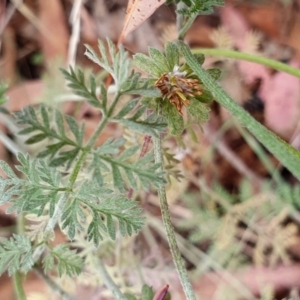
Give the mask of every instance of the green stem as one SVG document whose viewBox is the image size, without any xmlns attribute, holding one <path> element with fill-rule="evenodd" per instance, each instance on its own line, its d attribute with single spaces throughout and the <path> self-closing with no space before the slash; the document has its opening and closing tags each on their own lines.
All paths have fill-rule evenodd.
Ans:
<svg viewBox="0 0 300 300">
<path fill-rule="evenodd" d="M 99 271 L 106 287 L 111 291 L 115 298 L 115 299 L 120 300 L 127 300 L 127 299 L 121 292 L 119 288 L 112 279 L 106 269 L 105 266 L 101 260 L 99 260 L 98 267 L 99 267 Z"/>
<path fill-rule="evenodd" d="M 189 66 L 203 83 L 212 94 L 216 100 L 234 116 L 258 139 L 273 155 L 277 157 L 280 161 L 296 178 L 300 180 L 300 152 L 262 125 L 257 121 L 222 90 L 213 79 L 197 61 L 187 45 L 180 41 L 177 42 L 177 43 L 181 52 Z"/>
<path fill-rule="evenodd" d="M 186 21 L 184 25 L 180 30 L 178 36 L 178 40 L 183 40 L 187 32 L 194 22 L 197 16 L 197 14 L 193 14 L 195 15 L 189 16 L 189 17 L 187 21 Z"/>
<path fill-rule="evenodd" d="M 35 269 L 34 269 L 39 276 L 45 281 L 52 290 L 64 300 L 76 300 L 76 297 L 75 297 L 64 290 L 54 281 L 43 272 L 43 271 L 36 267 Z"/>
<path fill-rule="evenodd" d="M 109 110 L 107 114 L 103 118 L 96 128 L 94 132 L 84 148 L 80 156 L 77 161 L 73 170 L 70 175 L 69 184 L 68 188 L 71 191 L 76 181 L 78 175 L 87 155 L 97 140 L 102 131 L 105 127 L 108 122 L 119 99 L 120 95 L 119 93 L 116 93 L 115 97 Z M 49 221 L 46 228 L 46 234 L 51 235 L 53 230 L 55 226 L 59 220 L 64 210 L 64 208 L 67 203 L 69 195 L 69 191 L 62 194 L 62 195 L 57 204 L 53 215 Z"/>
<path fill-rule="evenodd" d="M 194 292 L 185 267 L 184 262 L 181 256 L 181 254 L 176 241 L 174 228 L 172 224 L 166 196 L 165 187 L 163 186 L 158 189 L 158 193 L 160 202 L 162 217 L 166 231 L 169 245 L 172 255 L 175 266 L 179 275 L 180 280 L 185 294 L 187 299 L 192 300 L 196 299 Z M 162 148 L 162 144 L 161 137 L 157 138 L 153 138 L 154 144 L 154 151 L 155 163 L 159 163 L 159 164 L 163 165 Z"/>
<path fill-rule="evenodd" d="M 117 92 L 111 105 L 110 108 L 107 113 L 103 118 L 103 119 L 95 130 L 93 134 L 85 147 L 90 150 L 97 140 L 100 134 L 106 125 L 113 112 L 114 109 L 119 99 L 121 93 Z"/>
<path fill-rule="evenodd" d="M 14 288 L 15 292 L 17 296 L 18 300 L 26 300 L 26 296 L 22 285 L 21 273 L 18 271 L 16 272 L 15 272 L 13 276 Z"/>
<path fill-rule="evenodd" d="M 211 49 L 209 48 L 199 48 L 197 49 L 193 49 L 190 51 L 194 54 L 198 54 L 200 53 L 213 56 L 232 58 L 234 59 L 247 61 L 257 63 L 271 68 L 280 71 L 287 73 L 300 78 L 300 69 L 295 68 L 284 63 L 261 56 L 232 50 L 216 48 Z"/>
<path fill-rule="evenodd" d="M 15 293 L 16 293 L 18 300 L 26 300 L 26 296 L 24 291 L 22 283 L 21 272 L 17 271 L 16 271 L 13 276 L 14 288 Z M 24 235 L 25 231 L 25 218 L 24 213 L 21 213 L 17 218 L 17 233 L 21 235 Z"/>
</svg>

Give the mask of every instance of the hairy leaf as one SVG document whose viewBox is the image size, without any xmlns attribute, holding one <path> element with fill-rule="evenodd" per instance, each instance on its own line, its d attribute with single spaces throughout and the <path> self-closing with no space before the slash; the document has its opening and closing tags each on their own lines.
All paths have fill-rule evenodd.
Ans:
<svg viewBox="0 0 300 300">
<path fill-rule="evenodd" d="M 18 235 L 14 234 L 10 239 L 4 238 L 0 238 L 0 275 L 4 273 L 7 270 L 10 276 L 16 272 L 16 271 L 20 271 L 26 273 L 31 269 L 34 263 L 33 256 L 33 250 L 29 238 L 23 235 Z"/>
<path fill-rule="evenodd" d="M 57 159 L 60 164 L 67 162 L 69 167 L 82 147 L 84 132 L 84 125 L 80 129 L 79 127 L 74 119 L 70 116 L 65 117 L 69 128 L 75 140 L 71 139 L 65 127 L 64 117 L 62 113 L 57 110 L 52 110 L 47 108 L 42 104 L 37 111 L 30 107 L 24 109 L 20 112 L 16 112 L 17 123 L 23 127 L 24 127 L 18 134 L 25 135 L 33 132 L 37 132 L 36 134 L 28 138 L 26 142 L 28 144 L 33 144 L 41 141 L 47 138 L 51 139 L 52 143 L 47 145 L 45 150 L 41 151 L 37 156 L 39 158 L 50 157 L 51 164 L 57 166 L 58 164 L 52 162 Z M 67 146 L 72 148 L 72 150 L 62 152 L 63 148 Z M 55 124 L 50 122 L 53 118 L 53 113 L 55 118 Z"/>
<path fill-rule="evenodd" d="M 50 250 L 50 252 L 44 257 L 43 262 L 44 268 L 46 273 L 53 270 L 53 268 L 57 270 L 60 277 L 63 275 L 74 276 L 78 275 L 81 273 L 83 266 L 83 262 L 80 256 L 76 255 L 76 251 L 70 250 L 68 244 L 61 244 Z"/>
</svg>

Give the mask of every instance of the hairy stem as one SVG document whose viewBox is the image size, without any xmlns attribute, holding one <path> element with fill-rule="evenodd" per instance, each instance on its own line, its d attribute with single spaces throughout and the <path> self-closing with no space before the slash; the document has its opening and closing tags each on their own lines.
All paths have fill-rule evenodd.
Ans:
<svg viewBox="0 0 300 300">
<path fill-rule="evenodd" d="M 17 296 L 18 300 L 26 300 L 26 296 L 24 291 L 22 283 L 21 272 L 17 271 L 13 276 L 14 288 L 15 293 Z M 17 219 L 17 233 L 20 234 L 24 234 L 25 230 L 25 220 L 24 213 L 20 213 L 20 214 Z"/>
<path fill-rule="evenodd" d="M 64 290 L 54 281 L 49 277 L 41 270 L 39 268 L 35 268 L 36 273 L 49 285 L 52 290 L 64 300 L 76 300 L 76 297 L 75 297 Z"/>
<path fill-rule="evenodd" d="M 120 97 L 120 96 L 119 92 L 117 92 L 111 105 L 107 113 L 104 117 L 102 121 L 101 121 L 88 142 L 86 146 L 86 148 L 91 149 L 97 140 L 100 134 L 106 125 L 109 120 L 118 101 Z"/>
<path fill-rule="evenodd" d="M 181 254 L 176 241 L 174 228 L 172 224 L 166 196 L 165 187 L 163 186 L 158 189 L 158 193 L 160 202 L 162 217 L 166 231 L 169 245 L 172 255 L 175 266 L 179 275 L 182 286 L 187 299 L 192 300 L 196 299 L 194 292 L 185 267 L 183 259 L 182 260 Z M 161 169 L 163 164 L 162 149 L 162 144 L 161 137 L 153 139 L 154 143 L 154 151 L 155 163 L 161 164 Z"/>
<path fill-rule="evenodd" d="M 196 14 L 189 16 L 189 17 L 187 21 L 186 21 L 184 25 L 180 30 L 178 34 L 178 40 L 183 40 L 187 32 L 191 26 L 194 22 L 197 16 L 197 14 Z"/>
<path fill-rule="evenodd" d="M 21 273 L 18 271 L 14 273 L 13 278 L 14 286 L 14 290 L 16 294 L 18 300 L 26 300 L 26 296 L 22 285 Z"/>
<path fill-rule="evenodd" d="M 117 300 L 127 300 L 127 299 L 121 292 L 119 288 L 112 279 L 106 269 L 105 266 L 101 260 L 100 259 L 98 263 L 99 271 L 106 286 L 112 293 Z"/>
<path fill-rule="evenodd" d="M 295 68 L 284 63 L 261 56 L 232 50 L 224 49 L 220 49 L 216 48 L 212 49 L 206 48 L 197 48 L 199 49 L 194 49 L 190 51 L 194 54 L 198 54 L 200 53 L 209 55 L 214 56 L 224 57 L 247 61 L 257 63 L 271 68 L 280 71 L 290 74 L 297 77 L 300 77 L 300 69 Z"/>
<path fill-rule="evenodd" d="M 182 14 L 178 12 L 180 10 L 184 8 L 186 8 L 186 4 L 182 3 L 184 2 L 179 2 L 177 5 L 177 14 L 176 19 L 178 35 L 178 40 L 183 40 L 187 32 L 191 26 L 194 22 L 197 16 L 197 14 L 193 14 L 189 16 L 185 16 Z"/>
</svg>

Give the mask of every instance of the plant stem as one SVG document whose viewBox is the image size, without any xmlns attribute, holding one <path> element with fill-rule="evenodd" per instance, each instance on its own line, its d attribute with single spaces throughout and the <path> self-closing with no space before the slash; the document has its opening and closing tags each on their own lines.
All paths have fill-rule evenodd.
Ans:
<svg viewBox="0 0 300 300">
<path fill-rule="evenodd" d="M 182 14 L 178 12 L 180 10 L 184 8 L 186 8 L 186 4 L 182 3 L 184 2 L 180 2 L 177 4 L 176 21 L 177 28 L 178 34 L 178 40 L 183 40 L 187 32 L 191 26 L 194 22 L 197 16 L 197 14 L 193 14 L 186 17 Z"/>
<path fill-rule="evenodd" d="M 100 134 L 106 125 L 113 112 L 114 109 L 120 97 L 120 94 L 121 93 L 117 92 L 111 105 L 107 113 L 104 117 L 103 119 L 95 130 L 93 134 L 88 142 L 86 146 L 87 149 L 91 149 L 92 147 L 95 143 Z"/>
<path fill-rule="evenodd" d="M 13 276 L 14 288 L 15 293 L 16 293 L 18 300 L 26 300 L 26 296 L 24 291 L 22 283 L 21 272 L 17 271 L 16 271 Z M 21 235 L 24 235 L 25 229 L 25 222 L 24 213 L 20 213 L 17 218 L 17 233 Z"/>
<path fill-rule="evenodd" d="M 43 271 L 36 267 L 35 269 L 34 269 L 39 276 L 50 286 L 50 288 L 64 300 L 76 300 L 76 297 L 75 297 L 64 290 L 54 281 L 43 272 Z"/>
<path fill-rule="evenodd" d="M 82 152 L 75 165 L 75 166 L 70 175 L 69 184 L 68 188 L 71 191 L 75 183 L 80 170 L 85 160 L 86 155 L 88 154 L 95 143 L 97 139 L 108 122 L 111 115 L 121 95 L 117 92 L 108 112 L 103 118 L 96 128 L 94 132 L 84 148 Z M 63 211 L 64 207 L 66 204 L 69 196 L 69 192 L 64 192 L 60 198 L 55 208 L 54 214 L 49 221 L 46 229 L 46 233 L 50 234 L 59 220 Z"/>
<path fill-rule="evenodd" d="M 18 271 L 14 273 L 13 278 L 14 286 L 14 290 L 17 296 L 18 300 L 26 300 L 26 296 L 22 285 L 21 273 Z"/>
<path fill-rule="evenodd" d="M 170 213 L 168 207 L 167 199 L 165 190 L 165 186 L 163 186 L 158 189 L 158 193 L 160 202 L 162 217 L 166 232 L 169 245 L 172 255 L 175 266 L 179 275 L 180 280 L 185 294 L 187 299 L 192 300 L 196 299 L 194 292 L 185 267 L 184 262 L 181 256 L 181 254 L 176 241 L 174 228 L 171 221 Z M 161 137 L 157 138 L 153 137 L 154 145 L 154 151 L 155 163 L 161 164 L 161 169 L 163 164 L 162 149 L 162 145 Z"/>
<path fill-rule="evenodd" d="M 180 30 L 178 36 L 178 40 L 183 40 L 187 32 L 191 26 L 194 22 L 197 16 L 197 14 L 193 14 L 195 15 L 189 16 L 189 17 L 187 21 L 186 21 L 184 25 Z"/>
<path fill-rule="evenodd" d="M 121 300 L 127 300 L 127 299 L 121 292 L 119 288 L 112 279 L 106 269 L 102 261 L 100 259 L 98 263 L 99 269 L 99 271 L 106 287 L 110 290 L 116 299 Z"/>
<path fill-rule="evenodd" d="M 224 57 L 247 61 L 257 63 L 271 68 L 280 71 L 287 73 L 300 78 L 300 69 L 295 68 L 284 63 L 261 56 L 232 50 L 217 48 L 212 49 L 208 48 L 199 48 L 197 49 L 193 49 L 190 51 L 194 54 L 198 54 L 200 53 L 209 55 L 214 56 Z"/>
<path fill-rule="evenodd" d="M 188 65 L 194 72 L 212 94 L 216 100 L 234 116 L 258 139 L 274 156 L 278 158 L 283 165 L 298 179 L 300 180 L 300 152 L 262 125 L 225 93 L 213 79 L 197 61 L 191 52 L 188 46 L 179 40 L 177 44 Z"/>
</svg>

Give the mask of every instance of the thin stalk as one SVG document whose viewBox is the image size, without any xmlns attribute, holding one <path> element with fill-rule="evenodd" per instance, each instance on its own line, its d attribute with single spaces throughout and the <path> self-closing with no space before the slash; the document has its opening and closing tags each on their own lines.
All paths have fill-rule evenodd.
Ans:
<svg viewBox="0 0 300 300">
<path fill-rule="evenodd" d="M 95 130 L 93 134 L 88 142 L 86 146 L 86 148 L 90 149 L 95 143 L 99 136 L 102 131 L 103 130 L 112 114 L 115 107 L 118 101 L 120 96 L 119 92 L 117 92 L 113 101 L 107 113 L 104 117 L 102 121 Z"/>
<path fill-rule="evenodd" d="M 47 283 L 52 290 L 64 300 L 76 300 L 76 297 L 75 297 L 64 290 L 58 284 L 45 274 L 44 273 L 43 271 L 38 268 L 35 268 L 36 273 Z"/>
<path fill-rule="evenodd" d="M 99 271 L 100 273 L 105 285 L 112 293 L 117 300 L 127 300 L 127 299 L 122 293 L 119 288 L 112 279 L 106 269 L 102 261 L 100 259 L 98 263 Z"/>
<path fill-rule="evenodd" d="M 190 16 L 185 16 L 182 14 L 178 12 L 180 10 L 184 8 L 186 8 L 186 4 L 182 3 L 184 2 L 180 2 L 177 4 L 176 21 L 176 25 L 178 33 L 178 40 L 183 40 L 187 32 L 191 26 L 194 22 L 197 16 L 197 14 L 194 14 Z"/>
<path fill-rule="evenodd" d="M 26 300 L 26 296 L 22 285 L 21 273 L 18 271 L 14 273 L 13 278 L 14 286 L 14 290 L 16 294 L 18 300 Z"/>
<path fill-rule="evenodd" d="M 197 14 L 193 14 L 195 15 L 189 16 L 189 17 L 187 21 L 186 21 L 184 25 L 179 31 L 178 36 L 178 40 L 183 40 L 187 32 L 190 28 L 194 22 L 197 16 Z"/>
<path fill-rule="evenodd" d="M 193 49 L 190 51 L 194 54 L 198 54 L 200 53 L 209 55 L 214 56 L 232 58 L 238 60 L 242 60 L 252 62 L 266 66 L 276 70 L 284 72 L 297 77 L 300 78 L 300 69 L 295 68 L 287 64 L 258 55 L 246 53 L 241 52 L 232 50 L 217 48 L 209 49 L 211 48 L 196 48 L 198 49 Z"/>
<path fill-rule="evenodd" d="M 16 272 L 15 272 L 13 276 L 14 288 L 15 293 L 17 296 L 18 300 L 26 300 L 26 296 L 23 288 L 21 275 L 22 273 L 18 271 Z M 17 218 L 17 233 L 20 234 L 24 234 L 25 230 L 25 224 L 24 213 L 21 213 Z"/>
<path fill-rule="evenodd" d="M 158 189 L 158 193 L 160 202 L 162 217 L 166 232 L 169 245 L 175 266 L 179 275 L 180 280 L 185 294 L 188 300 L 195 300 L 196 298 L 190 281 L 179 249 L 176 241 L 174 228 L 172 224 L 166 196 L 165 187 L 163 186 Z M 162 149 L 162 145 L 161 137 L 153 139 L 154 143 L 154 151 L 155 163 L 161 164 L 161 169 L 163 164 Z"/>
</svg>

